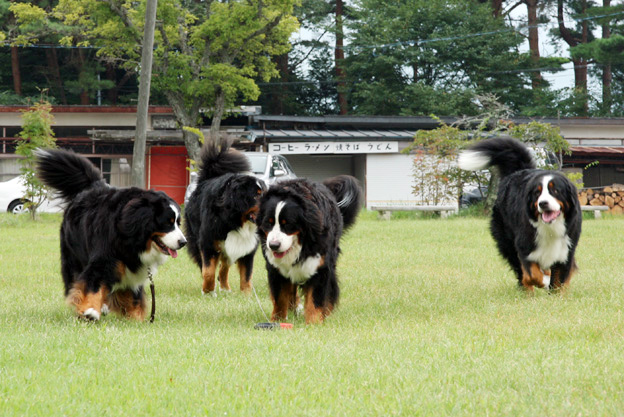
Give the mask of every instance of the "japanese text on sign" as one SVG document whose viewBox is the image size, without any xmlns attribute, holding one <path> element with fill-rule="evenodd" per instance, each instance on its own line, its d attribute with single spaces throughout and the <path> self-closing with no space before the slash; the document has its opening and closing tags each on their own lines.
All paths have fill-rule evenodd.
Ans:
<svg viewBox="0 0 624 417">
<path fill-rule="evenodd" d="M 358 153 L 398 153 L 398 142 L 372 141 L 362 141 L 358 142 L 304 142 L 282 143 L 270 143 L 268 146 L 270 152 L 282 154 L 338 154 L 345 153 L 349 154 Z"/>
</svg>

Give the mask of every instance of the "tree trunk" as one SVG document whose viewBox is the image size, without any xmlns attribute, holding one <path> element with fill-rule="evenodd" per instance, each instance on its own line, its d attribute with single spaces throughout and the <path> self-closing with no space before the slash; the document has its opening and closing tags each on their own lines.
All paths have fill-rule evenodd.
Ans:
<svg viewBox="0 0 624 417">
<path fill-rule="evenodd" d="M 215 102 L 214 107 L 210 129 L 210 140 L 214 141 L 215 143 L 219 144 L 221 140 L 220 131 L 221 121 L 225 112 L 225 92 L 219 88 Z"/>
<path fill-rule="evenodd" d="M 285 81 L 287 83 L 289 68 L 288 69 L 289 58 L 288 54 L 282 54 L 284 55 L 275 56 L 274 61 L 280 73 L 280 79 L 282 83 L 277 86 L 273 93 L 270 101 L 271 105 L 270 114 L 283 115 L 284 113 L 284 101 L 287 94 Z"/>
<path fill-rule="evenodd" d="M 557 14 L 559 31 L 564 41 L 571 47 L 577 46 L 580 43 L 587 43 L 588 35 L 588 24 L 586 20 L 581 23 L 581 38 L 576 38 L 569 29 L 565 26 L 563 8 L 563 0 L 557 0 Z M 581 96 L 581 100 L 580 105 L 583 110 L 581 115 L 587 115 L 588 111 L 587 88 L 587 59 L 573 59 L 575 79 L 575 89 Z M 582 8 L 581 13 L 584 15 L 587 9 L 587 4 L 586 0 L 582 0 Z"/>
<path fill-rule="evenodd" d="M 58 63 L 58 57 L 55 48 L 50 48 L 45 51 L 49 70 L 55 86 L 59 93 L 60 100 L 63 105 L 67 105 L 68 104 L 62 80 Z"/>
<path fill-rule="evenodd" d="M 539 68 L 540 53 L 539 48 L 539 38 L 537 12 L 538 0 L 525 0 L 525 4 L 527 5 L 528 19 L 528 35 L 530 54 L 531 61 L 534 68 Z M 541 72 L 537 71 L 532 73 L 532 87 L 534 90 L 540 88 L 542 81 Z"/>
<path fill-rule="evenodd" d="M 88 105 L 89 103 L 89 96 L 88 91 L 87 89 L 83 89 L 79 95 L 80 99 L 80 104 L 83 105 Z M 80 68 L 79 70 L 80 72 L 84 71 L 85 63 L 84 53 L 82 49 L 78 49 L 78 55 L 80 64 Z"/>
<path fill-rule="evenodd" d="M 336 10 L 335 14 L 336 22 L 336 31 L 335 62 L 337 81 L 339 111 L 341 115 L 346 115 L 348 112 L 348 105 L 346 97 L 345 72 L 344 69 L 344 55 L 343 40 L 344 36 L 343 29 L 343 0 L 336 0 Z"/>
<path fill-rule="evenodd" d="M 184 96 L 180 95 L 169 90 L 164 90 L 164 94 L 168 102 L 172 107 L 176 120 L 181 127 L 185 127 L 198 128 L 199 112 L 199 105 L 194 105 L 186 108 Z M 199 160 L 201 145 L 198 138 L 194 133 L 183 130 L 182 132 L 184 142 L 189 158 L 195 161 Z"/>
<path fill-rule="evenodd" d="M 611 88 L 612 78 L 612 70 L 610 64 L 605 64 L 602 74 L 602 101 L 603 111 L 606 113 L 603 115 L 607 116 L 611 115 L 611 109 L 613 104 Z M 606 39 L 610 38 L 611 33 L 610 22 L 605 22 L 602 26 L 602 38 Z M 610 7 L 610 0 L 603 0 L 603 7 Z"/>
<path fill-rule="evenodd" d="M 19 61 L 18 48 L 15 46 L 11 46 L 11 60 L 13 80 L 14 91 L 16 95 L 21 96 L 22 94 L 22 89 L 21 74 L 19 66 Z"/>
</svg>

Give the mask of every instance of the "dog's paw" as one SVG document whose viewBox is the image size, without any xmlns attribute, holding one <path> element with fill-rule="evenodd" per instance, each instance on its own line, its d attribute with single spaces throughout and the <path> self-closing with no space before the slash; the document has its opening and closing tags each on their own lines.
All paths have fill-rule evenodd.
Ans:
<svg viewBox="0 0 624 417">
<path fill-rule="evenodd" d="M 108 315 L 110 311 L 110 310 L 107 304 L 103 304 L 101 310 L 101 315 L 104 316 Z"/>
<path fill-rule="evenodd" d="M 82 317 L 88 320 L 94 321 L 98 321 L 100 318 L 100 312 L 93 308 L 89 308 L 82 313 Z"/>
<path fill-rule="evenodd" d="M 214 298 L 218 297 L 216 291 L 212 290 L 214 291 L 204 292 L 202 289 L 202 295 Z"/>
<path fill-rule="evenodd" d="M 302 303 L 299 303 L 296 308 L 295 311 L 295 315 L 299 316 L 303 314 L 304 312 L 304 307 Z"/>
</svg>

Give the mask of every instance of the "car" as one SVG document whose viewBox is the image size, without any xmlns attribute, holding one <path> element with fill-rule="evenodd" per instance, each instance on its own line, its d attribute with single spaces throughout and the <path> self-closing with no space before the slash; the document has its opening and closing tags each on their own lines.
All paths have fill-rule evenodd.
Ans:
<svg viewBox="0 0 624 417">
<path fill-rule="evenodd" d="M 15 214 L 20 214 L 28 211 L 25 206 L 26 201 L 23 197 L 26 193 L 26 188 L 24 180 L 22 176 L 17 176 L 7 181 L 0 182 L 0 210 L 5 209 L 7 212 Z M 61 200 L 57 199 L 49 200 L 46 198 L 37 210 L 40 212 L 57 212 L 62 211 Z"/>
<path fill-rule="evenodd" d="M 269 186 L 276 182 L 291 179 L 298 178 L 289 163 L 285 157 L 278 154 L 263 152 L 246 152 L 245 154 L 250 161 L 251 169 L 251 174 L 264 181 L 267 186 Z M 190 197 L 197 186 L 197 172 L 191 172 L 191 177 L 184 196 L 184 204 L 187 204 Z"/>
<path fill-rule="evenodd" d="M 474 187 L 465 189 L 462 193 L 460 199 L 460 207 L 465 208 L 471 205 L 475 204 L 484 200 L 487 193 L 488 186 L 483 186 L 479 187 Z"/>
</svg>

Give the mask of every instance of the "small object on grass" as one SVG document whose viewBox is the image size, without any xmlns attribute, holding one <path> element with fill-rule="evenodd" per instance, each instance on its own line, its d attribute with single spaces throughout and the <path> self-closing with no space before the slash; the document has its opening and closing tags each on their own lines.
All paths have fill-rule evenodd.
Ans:
<svg viewBox="0 0 624 417">
<path fill-rule="evenodd" d="M 285 329 L 292 329 L 293 325 L 290 323 L 286 323 L 264 322 L 260 322 L 262 323 L 258 323 L 253 327 L 256 329 L 268 330 Z"/>
</svg>

